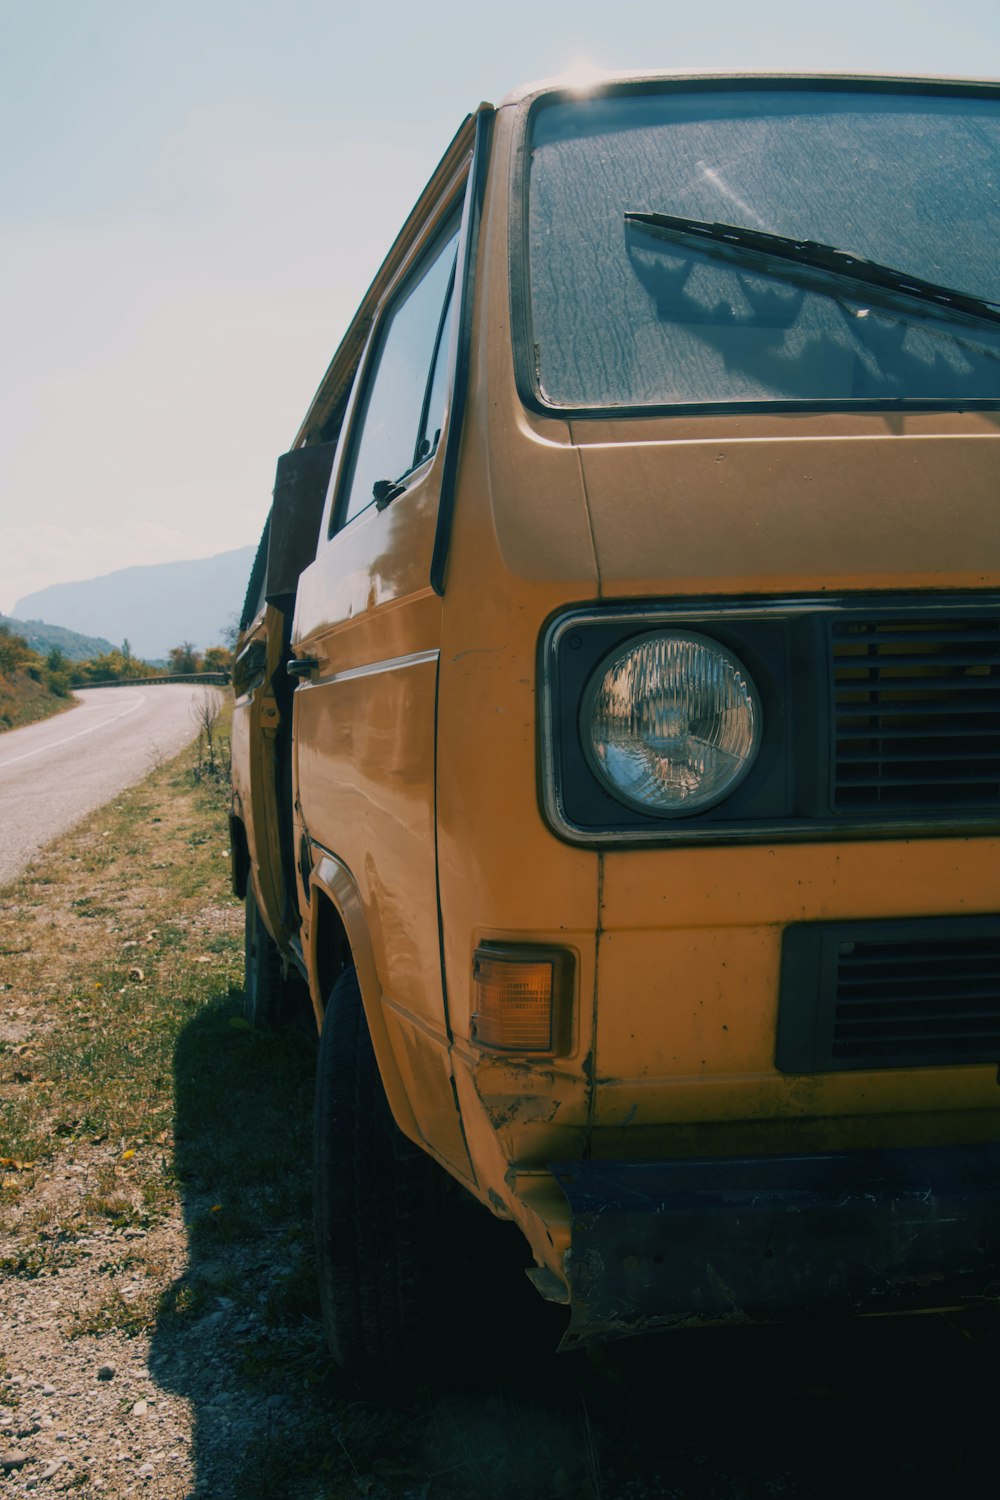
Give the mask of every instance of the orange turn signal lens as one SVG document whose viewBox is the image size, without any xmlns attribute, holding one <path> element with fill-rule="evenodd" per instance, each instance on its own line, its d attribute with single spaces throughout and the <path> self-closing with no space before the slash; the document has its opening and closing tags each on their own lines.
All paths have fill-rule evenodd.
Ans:
<svg viewBox="0 0 1000 1500">
<path fill-rule="evenodd" d="M 566 1028 L 572 994 L 572 956 L 562 950 L 484 946 L 475 951 L 473 969 L 474 1003 L 472 1021 L 472 1038 L 478 1045 L 505 1051 L 548 1052 L 559 1050 Z"/>
</svg>

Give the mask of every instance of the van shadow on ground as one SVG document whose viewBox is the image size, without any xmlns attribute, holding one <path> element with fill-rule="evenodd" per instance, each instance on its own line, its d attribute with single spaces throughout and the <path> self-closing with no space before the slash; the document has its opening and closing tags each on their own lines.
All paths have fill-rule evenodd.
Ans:
<svg viewBox="0 0 1000 1500">
<path fill-rule="evenodd" d="M 149 1364 L 158 1383 L 191 1401 L 194 1430 L 195 1495 L 216 1500 L 320 1500 L 365 1496 L 380 1500 L 542 1500 L 565 1496 L 605 1500 L 753 1500 L 976 1495 L 994 1486 L 998 1343 L 992 1326 L 971 1331 L 944 1317 L 866 1320 L 836 1325 L 688 1330 L 561 1357 L 550 1352 L 560 1330 L 510 1259 L 519 1250 L 490 1219 L 469 1218 L 464 1279 L 441 1278 L 442 1343 L 457 1329 L 464 1335 L 462 1358 L 423 1383 L 409 1406 L 391 1407 L 362 1399 L 342 1383 L 326 1357 L 313 1281 L 311 1237 L 311 1122 L 315 1042 L 306 1035 L 273 1036 L 252 1030 L 242 1018 L 242 994 L 221 992 L 183 1029 L 175 1051 L 176 1155 L 188 1241 L 188 1268 L 163 1296 Z"/>
</svg>

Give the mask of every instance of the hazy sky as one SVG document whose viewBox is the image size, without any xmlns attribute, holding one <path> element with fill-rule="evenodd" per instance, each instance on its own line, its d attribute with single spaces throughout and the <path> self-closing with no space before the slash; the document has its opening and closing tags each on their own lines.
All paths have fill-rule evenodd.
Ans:
<svg viewBox="0 0 1000 1500">
<path fill-rule="evenodd" d="M 334 0 L 171 0 L 0 0 L 0 331 L 0 612 L 34 589 L 136 563 L 202 556 L 256 540 L 267 511 L 276 455 L 287 448 L 334 349 L 389 244 L 461 119 L 483 98 L 496 102 L 517 82 L 549 75 L 581 61 L 607 68 L 809 68 L 988 76 L 1000 75 L 1000 0 L 841 0 L 834 8 L 784 0 L 712 0 L 700 7 L 671 0 L 513 0 L 485 7 L 434 0 L 343 5 Z"/>
</svg>

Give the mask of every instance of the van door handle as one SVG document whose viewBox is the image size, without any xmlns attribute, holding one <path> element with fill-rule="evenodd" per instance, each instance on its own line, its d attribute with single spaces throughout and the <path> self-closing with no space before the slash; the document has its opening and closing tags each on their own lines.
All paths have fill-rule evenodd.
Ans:
<svg viewBox="0 0 1000 1500">
<path fill-rule="evenodd" d="M 292 658 L 286 660 L 286 672 L 288 676 L 299 678 L 307 678 L 318 668 L 319 662 L 317 658 L 308 657 L 298 658 Z"/>
</svg>

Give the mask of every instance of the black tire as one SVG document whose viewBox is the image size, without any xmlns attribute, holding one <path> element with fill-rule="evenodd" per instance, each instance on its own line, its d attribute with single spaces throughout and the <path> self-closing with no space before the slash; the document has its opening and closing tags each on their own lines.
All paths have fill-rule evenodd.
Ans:
<svg viewBox="0 0 1000 1500">
<path fill-rule="evenodd" d="M 319 1048 L 316 1089 L 314 1176 L 314 1213 L 319 1287 L 324 1325 L 333 1358 L 347 1376 L 370 1391 L 385 1396 L 404 1395 L 425 1377 L 429 1303 L 433 1300 L 430 1247 L 442 1170 L 399 1131 L 390 1113 L 367 1026 L 355 970 L 349 967 L 339 977 L 328 1000 Z"/>
<path fill-rule="evenodd" d="M 308 1005 L 308 990 L 304 980 L 297 974 L 285 974 L 281 954 L 265 925 L 257 904 L 252 887 L 248 885 L 245 900 L 245 962 L 244 1007 L 246 1017 L 256 1028 L 274 1030 L 290 1025 L 300 1019 Z"/>
</svg>

